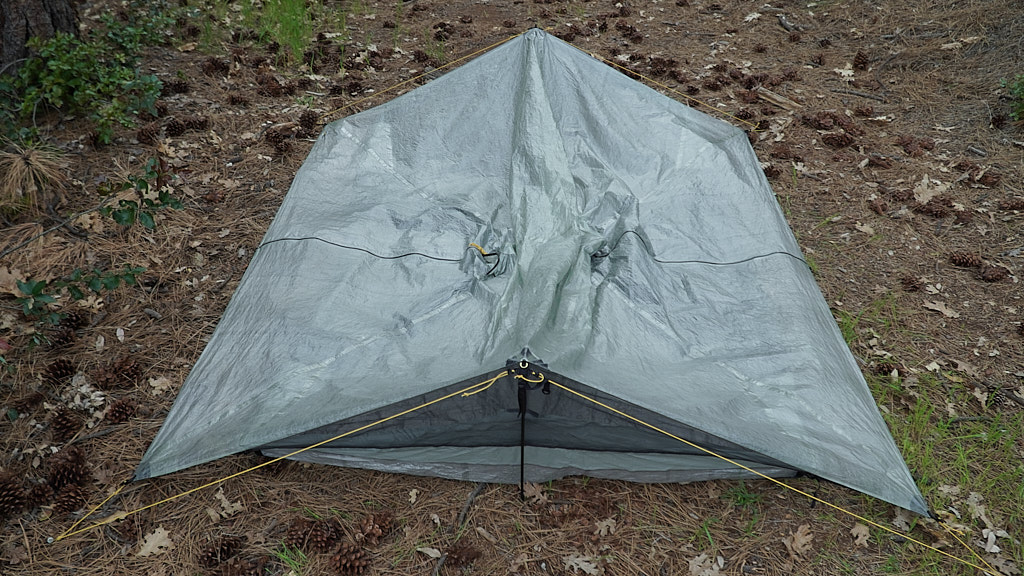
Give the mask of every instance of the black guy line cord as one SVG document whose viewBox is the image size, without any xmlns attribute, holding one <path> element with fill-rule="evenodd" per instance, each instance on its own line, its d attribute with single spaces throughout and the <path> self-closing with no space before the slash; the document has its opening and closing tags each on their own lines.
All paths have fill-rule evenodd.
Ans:
<svg viewBox="0 0 1024 576">
<path fill-rule="evenodd" d="M 666 260 L 655 257 L 651 257 L 654 261 L 664 264 L 685 264 L 692 263 L 719 266 L 735 265 L 775 255 L 785 255 L 804 263 L 806 266 L 806 261 L 801 257 L 785 251 L 774 251 L 768 253 L 751 256 L 740 260 L 723 262 L 702 260 Z M 649 253 L 652 251 L 646 240 L 635 230 L 625 230 L 618 238 L 612 247 L 605 252 L 593 255 L 594 258 L 603 258 L 607 257 L 618 248 L 622 240 L 627 234 L 631 234 L 640 240 Z"/>
<path fill-rule="evenodd" d="M 256 250 L 277 242 L 286 241 L 301 241 L 314 240 L 341 248 L 360 251 L 380 259 L 389 260 L 399 259 L 411 256 L 418 256 L 437 261 L 450 262 L 461 262 L 461 259 L 440 257 L 418 252 L 410 252 L 397 255 L 381 255 L 364 248 L 337 243 L 317 237 L 282 237 L 265 242 L 259 245 Z M 739 264 L 776 255 L 786 255 L 807 265 L 803 258 L 785 251 L 775 251 L 768 253 L 755 255 L 740 260 L 724 262 L 701 260 L 665 260 L 655 257 L 651 259 L 662 264 L 687 264 L 691 263 L 718 266 L 726 266 Z M 607 257 L 618 248 L 622 240 L 628 233 L 637 237 L 649 252 L 651 251 L 647 241 L 638 233 L 634 230 L 627 230 L 621 234 L 612 247 L 604 253 L 593 254 L 593 258 L 603 258 Z M 497 256 L 498 260 L 487 273 L 489 277 L 500 263 L 500 253 L 485 253 L 484 257 Z M 473 247 L 467 245 L 467 249 Z"/>
<path fill-rule="evenodd" d="M 315 240 L 341 248 L 355 250 L 363 252 L 380 259 L 391 260 L 403 258 L 411 256 L 419 256 L 437 261 L 454 262 L 461 262 L 461 259 L 438 257 L 419 252 L 410 252 L 402 254 L 389 256 L 385 255 L 381 255 L 364 248 L 336 243 L 317 237 L 281 237 L 260 244 L 256 249 L 257 250 L 273 243 L 284 241 L 298 241 Z"/>
</svg>

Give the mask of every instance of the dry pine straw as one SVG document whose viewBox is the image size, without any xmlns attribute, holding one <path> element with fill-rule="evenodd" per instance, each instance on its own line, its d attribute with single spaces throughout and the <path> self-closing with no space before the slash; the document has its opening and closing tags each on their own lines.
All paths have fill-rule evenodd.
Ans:
<svg viewBox="0 0 1024 576">
<path fill-rule="evenodd" d="M 171 573 L 194 570 L 201 549 L 223 534 L 242 535 L 246 541 L 242 556 L 274 554 L 292 520 L 301 516 L 340 517 L 351 540 L 362 516 L 386 509 L 395 513 L 398 528 L 378 546 L 370 548 L 375 574 L 427 573 L 437 561 L 415 550 L 424 546 L 447 552 L 456 541 L 463 538 L 482 554 L 474 564 L 474 573 L 504 573 L 517 564 L 528 574 L 543 573 L 542 564 L 560 570 L 566 556 L 602 557 L 608 573 L 683 573 L 698 554 L 722 555 L 733 572 L 742 565 L 771 575 L 794 565 L 781 542 L 801 524 L 810 524 L 817 542 L 842 549 L 851 523 L 819 512 L 807 501 L 762 481 L 747 481 L 749 489 L 790 509 L 779 518 L 757 520 L 761 507 L 737 507 L 722 496 L 720 482 L 681 485 L 639 485 L 615 481 L 572 478 L 541 486 L 546 502 L 522 503 L 516 486 L 486 485 L 469 508 L 462 531 L 454 524 L 474 484 L 281 462 L 222 485 L 226 501 L 243 506 L 241 511 L 217 521 L 206 510 L 224 510 L 213 489 L 145 511 L 120 522 L 132 522 L 137 534 L 149 533 L 161 526 L 169 531 L 175 547 L 171 553 L 149 559 L 133 556 L 135 548 L 111 529 L 100 528 L 34 551 L 38 561 L 25 574 L 42 574 L 61 566 L 75 565 L 81 574 L 145 573 L 163 566 Z M 213 473 L 227 475 L 264 460 L 258 456 L 237 456 L 199 470 L 136 486 L 113 504 L 112 510 L 131 509 L 209 481 Z M 801 489 L 821 490 L 821 496 L 856 502 L 857 495 L 811 480 L 796 480 Z M 32 524 L 26 535 L 31 543 L 51 535 L 42 530 L 69 526 L 66 522 Z M 108 436 L 94 442 L 91 451 L 116 450 Z M 855 566 L 870 559 L 856 552 L 844 560 Z M 614 520 L 614 527 L 601 536 L 599 523 Z M 326 561 L 326 555 L 310 555 L 316 567 Z"/>
</svg>

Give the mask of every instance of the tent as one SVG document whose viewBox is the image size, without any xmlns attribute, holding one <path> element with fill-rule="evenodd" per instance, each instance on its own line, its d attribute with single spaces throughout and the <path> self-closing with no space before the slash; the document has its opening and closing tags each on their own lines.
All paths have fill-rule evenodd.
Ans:
<svg viewBox="0 0 1024 576">
<path fill-rule="evenodd" d="M 775 477 L 812 474 L 926 515 L 927 507 L 812 276 L 743 131 L 662 95 L 537 28 L 396 99 L 326 126 L 299 172 L 211 338 L 136 471 L 135 479 L 158 476 L 250 449 L 276 457 L 322 442 L 294 459 L 477 481 L 541 481 L 575 474 L 651 482 L 750 477 L 751 470 Z"/>
</svg>

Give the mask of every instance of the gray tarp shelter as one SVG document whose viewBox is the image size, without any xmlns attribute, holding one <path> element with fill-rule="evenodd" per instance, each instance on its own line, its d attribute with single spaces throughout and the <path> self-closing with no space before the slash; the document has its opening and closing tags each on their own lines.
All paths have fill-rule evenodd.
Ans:
<svg viewBox="0 0 1024 576">
<path fill-rule="evenodd" d="M 803 258 L 744 132 L 660 94 L 536 28 L 434 81 L 374 108 L 327 125 L 296 177 L 228 307 L 136 473 L 136 479 L 158 476 L 253 448 L 278 456 L 439 398 L 520 364 L 595 400 L 772 476 L 810 473 L 925 515 L 928 510 Z M 521 446 L 526 480 L 539 481 L 575 474 L 641 481 L 672 481 L 748 477 L 749 473 L 559 388 L 521 390 L 522 379 L 506 377 L 470 396 L 458 395 L 295 457 L 316 462 L 478 481 L 519 482 Z"/>
</svg>

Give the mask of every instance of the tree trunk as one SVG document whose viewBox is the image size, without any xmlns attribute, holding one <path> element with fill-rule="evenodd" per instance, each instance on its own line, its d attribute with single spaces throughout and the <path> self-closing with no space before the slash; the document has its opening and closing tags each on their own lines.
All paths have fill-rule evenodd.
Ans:
<svg viewBox="0 0 1024 576">
<path fill-rule="evenodd" d="M 26 43 L 31 37 L 51 38 L 58 32 L 78 35 L 78 20 L 76 11 L 71 0 L 0 0 L 0 73 L 13 73 L 18 67 L 21 61 L 30 55 Z"/>
</svg>

